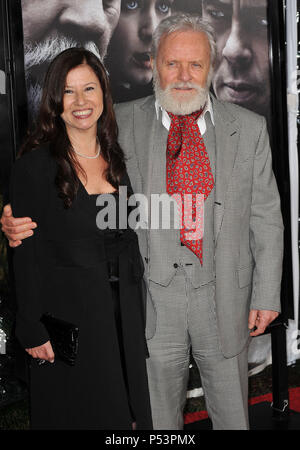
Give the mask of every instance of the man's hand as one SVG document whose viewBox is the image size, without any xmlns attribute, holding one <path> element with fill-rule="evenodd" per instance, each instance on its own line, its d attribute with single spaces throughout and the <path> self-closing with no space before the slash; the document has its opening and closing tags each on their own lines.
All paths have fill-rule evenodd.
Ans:
<svg viewBox="0 0 300 450">
<path fill-rule="evenodd" d="M 33 229 L 37 228 L 37 223 L 32 222 L 31 218 L 27 217 L 21 218 L 13 218 L 12 212 L 10 204 L 9 204 L 4 207 L 2 216 L 0 221 L 2 225 L 2 230 L 6 236 L 9 241 L 9 245 L 14 248 L 18 246 L 22 243 L 22 239 L 24 239 L 33 235 Z"/>
<path fill-rule="evenodd" d="M 279 313 L 274 311 L 266 310 L 251 310 L 249 315 L 248 326 L 250 330 L 254 328 L 254 327 L 258 328 L 256 330 L 250 333 L 250 336 L 257 336 L 264 333 L 265 330 L 270 323 L 278 317 Z"/>
<path fill-rule="evenodd" d="M 54 361 L 54 355 L 55 357 L 50 341 L 47 341 L 46 343 L 40 346 L 32 348 L 26 350 L 27 353 L 34 358 L 35 358 L 47 361 L 51 363 L 55 362 Z"/>
</svg>

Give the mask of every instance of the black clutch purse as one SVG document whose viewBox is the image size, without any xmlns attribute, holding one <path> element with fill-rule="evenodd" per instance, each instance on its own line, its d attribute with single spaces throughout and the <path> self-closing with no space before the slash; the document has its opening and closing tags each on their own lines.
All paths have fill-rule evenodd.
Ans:
<svg viewBox="0 0 300 450">
<path fill-rule="evenodd" d="M 55 318 L 51 314 L 47 313 L 42 316 L 41 321 L 47 329 L 50 339 L 53 350 L 55 354 L 55 358 L 57 358 L 71 366 L 74 366 L 76 358 L 78 351 L 78 340 L 79 328 L 73 324 L 63 320 Z"/>
</svg>

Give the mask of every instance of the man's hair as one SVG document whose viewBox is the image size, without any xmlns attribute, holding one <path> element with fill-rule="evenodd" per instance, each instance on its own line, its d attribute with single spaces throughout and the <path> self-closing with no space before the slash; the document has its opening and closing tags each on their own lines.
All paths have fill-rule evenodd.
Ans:
<svg viewBox="0 0 300 450">
<path fill-rule="evenodd" d="M 158 49 L 162 38 L 165 36 L 175 32 L 190 31 L 200 32 L 204 33 L 207 37 L 209 42 L 211 53 L 211 67 L 213 67 L 216 58 L 217 50 L 216 45 L 216 41 L 214 35 L 213 29 L 206 21 L 202 20 L 201 16 L 185 13 L 179 13 L 171 16 L 167 18 L 160 22 L 153 34 L 151 51 L 151 55 L 154 60 L 156 58 Z"/>
</svg>

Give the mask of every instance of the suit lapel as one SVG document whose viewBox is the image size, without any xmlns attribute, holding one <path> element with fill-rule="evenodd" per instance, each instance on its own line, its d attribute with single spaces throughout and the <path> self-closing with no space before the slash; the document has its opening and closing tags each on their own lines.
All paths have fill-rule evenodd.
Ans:
<svg viewBox="0 0 300 450">
<path fill-rule="evenodd" d="M 166 146 L 168 131 L 162 126 L 160 118 L 157 119 L 155 107 L 155 102 L 154 97 L 150 97 L 141 105 L 136 105 L 134 112 L 134 130 L 136 149 L 138 149 L 136 157 L 138 161 L 139 169 L 142 179 L 142 191 L 149 199 L 152 191 L 152 187 L 155 189 L 152 182 L 153 180 L 153 168 L 154 158 L 158 158 L 164 160 L 164 154 L 166 150 Z"/>
<path fill-rule="evenodd" d="M 229 184 L 237 153 L 240 133 L 239 125 L 236 117 L 234 117 L 224 104 L 212 97 L 216 137 L 216 175 L 215 184 L 216 194 L 215 199 L 214 231 L 216 244 L 221 227 L 226 206 L 226 198 Z M 157 186 L 153 181 L 155 177 L 153 171 L 153 164 L 154 158 L 158 158 L 162 161 L 166 161 L 163 157 L 166 147 L 168 133 L 161 124 L 161 119 L 157 120 L 155 108 L 155 102 L 154 97 L 149 97 L 140 105 L 135 105 L 134 114 L 134 132 L 136 148 L 138 150 L 136 155 L 142 180 L 142 191 L 149 199 L 152 192 L 157 192 Z"/>
<path fill-rule="evenodd" d="M 235 161 L 238 150 L 239 137 L 240 133 L 238 122 L 234 116 L 225 108 L 224 104 L 220 103 L 213 96 L 213 107 L 215 124 L 216 140 L 216 175 L 215 186 L 216 187 L 214 224 L 215 242 L 217 243 L 218 236 L 220 231 L 226 206 L 226 200 L 229 183 L 230 182 Z"/>
<path fill-rule="evenodd" d="M 157 194 L 166 193 L 166 151 L 168 135 L 168 130 L 163 126 L 161 118 L 161 112 L 159 112 L 160 116 L 155 125 L 154 133 L 153 160 L 151 166 L 151 171 L 153 171 L 149 174 L 148 187 L 148 192 Z"/>
<path fill-rule="evenodd" d="M 151 169 L 153 158 L 153 152 L 156 120 L 155 113 L 154 103 L 148 99 L 141 105 L 134 105 L 134 136 L 137 162 L 142 181 L 142 193 L 147 194 L 149 175 L 151 173 Z"/>
</svg>

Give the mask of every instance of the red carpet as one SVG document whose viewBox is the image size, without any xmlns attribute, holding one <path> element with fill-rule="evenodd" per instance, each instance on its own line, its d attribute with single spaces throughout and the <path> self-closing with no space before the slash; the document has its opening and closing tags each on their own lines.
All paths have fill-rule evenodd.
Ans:
<svg viewBox="0 0 300 450">
<path fill-rule="evenodd" d="M 289 388 L 289 409 L 296 412 L 300 412 L 300 387 L 295 388 Z M 192 413 L 187 413 L 185 416 L 185 424 L 188 424 L 208 418 L 208 415 L 206 411 L 200 411 Z M 272 403 L 272 393 L 267 394 L 249 399 L 249 405 L 252 405 L 263 402 L 267 402 Z"/>
</svg>

